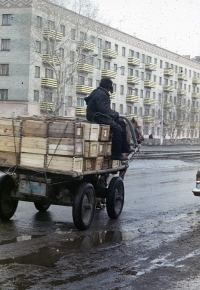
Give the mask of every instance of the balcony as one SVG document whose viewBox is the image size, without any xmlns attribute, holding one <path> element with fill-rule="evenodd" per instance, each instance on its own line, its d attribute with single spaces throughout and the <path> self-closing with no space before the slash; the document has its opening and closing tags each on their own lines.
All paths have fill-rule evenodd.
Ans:
<svg viewBox="0 0 200 290">
<path fill-rule="evenodd" d="M 145 98 L 144 101 L 144 105 L 155 105 L 155 101 L 156 103 L 155 99 L 149 98 Z"/>
<path fill-rule="evenodd" d="M 179 110 L 183 111 L 186 110 L 186 105 L 176 105 L 176 109 Z"/>
<path fill-rule="evenodd" d="M 144 87 L 147 87 L 152 88 L 156 87 L 156 82 L 148 80 L 145 80 L 144 83 Z"/>
<path fill-rule="evenodd" d="M 135 84 L 139 84 L 140 82 L 140 78 L 133 76 L 128 76 L 127 79 L 127 83 Z"/>
<path fill-rule="evenodd" d="M 140 64 L 140 59 L 132 57 L 128 57 L 128 65 L 139 66 Z"/>
<path fill-rule="evenodd" d="M 200 93 L 193 92 L 192 94 L 192 98 L 196 99 L 200 98 Z"/>
<path fill-rule="evenodd" d="M 78 43 L 78 47 L 82 49 L 83 50 L 90 51 L 94 51 L 95 46 L 96 45 L 90 42 L 84 41 L 79 41 Z"/>
<path fill-rule="evenodd" d="M 183 89 L 177 89 L 177 94 L 182 95 L 186 95 L 187 93 L 187 91 Z"/>
<path fill-rule="evenodd" d="M 114 93 L 110 94 L 110 99 L 115 99 L 116 95 L 116 92 L 112 92 Z"/>
<path fill-rule="evenodd" d="M 101 72 L 101 76 L 103 77 L 116 78 L 116 72 L 115 71 L 103 69 Z"/>
<path fill-rule="evenodd" d="M 42 62 L 45 63 L 57 65 L 60 65 L 61 61 L 61 58 L 57 57 L 59 56 L 54 56 L 52 57 L 51 55 L 47 54 L 43 54 L 42 57 Z"/>
<path fill-rule="evenodd" d="M 126 98 L 126 102 L 137 103 L 139 102 L 139 96 L 131 95 L 127 95 Z"/>
<path fill-rule="evenodd" d="M 47 29 L 43 31 L 43 36 L 48 39 L 55 39 L 59 41 L 61 41 L 63 37 L 63 34 L 60 32 L 53 30 Z"/>
<path fill-rule="evenodd" d="M 154 122 L 154 117 L 152 116 L 144 116 L 143 120 L 145 121 L 143 122 L 150 123 Z"/>
<path fill-rule="evenodd" d="M 193 113 L 199 113 L 200 111 L 200 107 L 192 107 L 191 110 Z"/>
<path fill-rule="evenodd" d="M 137 120 L 138 119 L 138 115 L 136 114 L 128 114 L 124 116 L 129 119 L 135 118 Z"/>
<path fill-rule="evenodd" d="M 145 63 L 145 70 L 155 71 L 157 69 L 157 65 L 152 63 Z"/>
<path fill-rule="evenodd" d="M 115 59 L 117 56 L 117 51 L 110 49 L 104 49 L 102 54 L 103 56 L 104 57 L 111 58 Z"/>
<path fill-rule="evenodd" d="M 45 111 L 50 111 L 54 112 L 55 110 L 55 103 L 47 102 L 42 102 L 40 105 L 40 110 Z"/>
<path fill-rule="evenodd" d="M 172 108 L 173 107 L 173 103 L 171 102 L 164 102 L 164 107 L 167 108 Z"/>
<path fill-rule="evenodd" d="M 165 69 L 164 70 L 164 75 L 169 76 L 173 76 L 174 74 L 174 70 L 167 68 Z"/>
<path fill-rule="evenodd" d="M 94 66 L 90 65 L 91 64 L 82 63 L 78 63 L 78 65 L 77 70 L 82 72 L 91 73 L 94 71 Z"/>
<path fill-rule="evenodd" d="M 200 78 L 198 78 L 194 77 L 193 79 L 192 77 L 192 83 L 195 84 L 200 84 Z"/>
<path fill-rule="evenodd" d="M 184 126 L 188 123 L 187 122 L 182 120 L 178 120 L 177 122 L 177 126 Z"/>
<path fill-rule="evenodd" d="M 183 73 L 179 73 L 178 75 L 178 79 L 181 80 L 187 80 L 187 75 Z"/>
<path fill-rule="evenodd" d="M 84 94 L 88 95 L 89 94 L 93 91 L 93 87 L 85 85 L 76 85 L 76 93 Z"/>
<path fill-rule="evenodd" d="M 191 122 L 190 125 L 191 128 L 198 128 L 199 126 L 199 122 Z"/>
<path fill-rule="evenodd" d="M 41 85 L 42 86 L 53 88 L 57 88 L 57 80 L 56 79 L 46 78 L 42 78 Z"/>
<path fill-rule="evenodd" d="M 171 124 L 173 120 L 169 118 L 170 119 L 164 119 L 164 124 L 166 125 L 170 125 Z"/>
<path fill-rule="evenodd" d="M 164 91 L 173 92 L 174 88 L 173 86 L 168 85 L 164 85 L 163 88 Z"/>
<path fill-rule="evenodd" d="M 85 116 L 86 114 L 86 108 L 84 107 L 77 107 L 76 110 L 76 115 L 81 115 Z"/>
</svg>

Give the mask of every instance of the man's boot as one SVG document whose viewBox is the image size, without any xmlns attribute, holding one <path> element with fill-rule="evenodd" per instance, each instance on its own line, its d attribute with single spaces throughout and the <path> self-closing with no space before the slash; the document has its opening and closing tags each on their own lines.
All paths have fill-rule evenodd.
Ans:
<svg viewBox="0 0 200 290">
<path fill-rule="evenodd" d="M 116 140 L 112 139 L 112 154 L 111 159 L 116 160 L 124 161 L 128 160 L 128 158 L 122 155 L 121 152 L 121 143 L 122 141 L 120 140 Z"/>
</svg>

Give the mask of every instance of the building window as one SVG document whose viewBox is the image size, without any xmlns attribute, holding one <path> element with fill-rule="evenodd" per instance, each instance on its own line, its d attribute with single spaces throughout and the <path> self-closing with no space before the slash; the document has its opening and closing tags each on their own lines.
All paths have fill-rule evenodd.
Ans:
<svg viewBox="0 0 200 290">
<path fill-rule="evenodd" d="M 70 107 L 74 106 L 73 105 L 73 100 L 72 96 L 68 96 L 67 99 L 67 105 Z"/>
<path fill-rule="evenodd" d="M 133 76 L 133 69 L 131 68 L 128 69 L 128 74 L 129 76 Z"/>
<path fill-rule="evenodd" d="M 2 17 L 2 25 L 4 26 L 5 25 L 6 26 L 11 25 L 12 18 L 12 14 L 3 14 Z"/>
<path fill-rule="evenodd" d="M 151 74 L 150 73 L 146 73 L 146 80 L 151 80 Z"/>
<path fill-rule="evenodd" d="M 132 87 L 128 87 L 128 95 L 132 95 L 133 93 L 133 88 Z"/>
<path fill-rule="evenodd" d="M 42 28 L 42 17 L 38 16 L 37 17 L 37 23 L 36 25 L 38 28 Z"/>
<path fill-rule="evenodd" d="M 55 22 L 50 20 L 48 22 L 48 29 L 53 30 L 55 30 Z"/>
<path fill-rule="evenodd" d="M 154 82 L 156 82 L 156 75 L 154 75 Z"/>
<path fill-rule="evenodd" d="M 119 113 L 122 114 L 123 114 L 123 104 L 120 104 Z"/>
<path fill-rule="evenodd" d="M 64 37 L 65 35 L 65 25 L 62 25 L 61 23 L 60 27 L 60 31 L 63 35 Z"/>
<path fill-rule="evenodd" d="M 63 60 L 64 56 L 64 49 L 63 48 L 59 48 L 59 55 Z"/>
<path fill-rule="evenodd" d="M 135 107 L 134 108 L 134 114 L 137 114 L 137 109 L 139 108 Z"/>
<path fill-rule="evenodd" d="M 116 110 L 116 104 L 114 103 L 112 103 L 112 110 Z"/>
<path fill-rule="evenodd" d="M 36 51 L 37 53 L 41 53 L 41 42 L 40 41 L 36 41 Z"/>
<path fill-rule="evenodd" d="M 155 100 L 156 96 L 156 93 L 154 91 L 153 93 L 153 97 Z"/>
<path fill-rule="evenodd" d="M 99 87 L 100 81 L 98 80 L 96 80 L 96 87 Z"/>
<path fill-rule="evenodd" d="M 109 70 L 110 68 L 110 62 L 106 61 L 104 61 L 104 69 Z"/>
<path fill-rule="evenodd" d="M 51 69 L 46 68 L 45 71 L 45 76 L 46 78 L 50 78 L 53 79 L 53 70 Z"/>
<path fill-rule="evenodd" d="M 120 85 L 120 94 L 123 95 L 124 93 L 124 85 Z"/>
<path fill-rule="evenodd" d="M 91 43 L 95 44 L 95 36 L 91 36 Z"/>
<path fill-rule="evenodd" d="M 132 106 L 128 105 L 127 106 L 127 114 L 132 114 Z"/>
<path fill-rule="evenodd" d="M 101 59 L 97 59 L 97 69 L 101 69 Z"/>
<path fill-rule="evenodd" d="M 143 90 L 140 90 L 140 97 L 143 98 Z"/>
<path fill-rule="evenodd" d="M 8 76 L 9 74 L 9 64 L 0 64 L 0 75 L 3 76 Z"/>
<path fill-rule="evenodd" d="M 134 57 L 134 51 L 130 49 L 129 50 L 129 55 L 130 57 Z"/>
<path fill-rule="evenodd" d="M 10 39 L 1 39 L 1 50 L 8 51 L 10 51 Z"/>
<path fill-rule="evenodd" d="M 75 40 L 76 36 L 76 30 L 72 28 L 71 31 L 71 39 L 74 40 Z"/>
<path fill-rule="evenodd" d="M 122 47 L 122 56 L 126 56 L 126 48 L 124 47 Z"/>
<path fill-rule="evenodd" d="M 162 77 L 159 77 L 159 85 L 162 85 Z"/>
<path fill-rule="evenodd" d="M 140 106 L 139 111 L 139 115 L 142 116 L 143 114 L 143 110 Z"/>
<path fill-rule="evenodd" d="M 113 84 L 113 92 L 116 92 L 117 88 L 117 86 L 114 82 Z"/>
<path fill-rule="evenodd" d="M 146 55 L 142 54 L 142 63 L 145 63 L 145 56 Z"/>
<path fill-rule="evenodd" d="M 160 60 L 160 68 L 162 68 L 163 64 L 162 60 Z"/>
<path fill-rule="evenodd" d="M 139 71 L 137 70 L 135 70 L 135 76 L 138 77 L 139 77 Z"/>
<path fill-rule="evenodd" d="M 158 59 L 154 58 L 154 64 L 157 64 L 157 60 Z"/>
<path fill-rule="evenodd" d="M 139 58 L 140 56 L 139 52 L 136 52 L 136 58 L 140 59 Z"/>
<path fill-rule="evenodd" d="M 145 96 L 146 98 L 150 98 L 150 91 L 146 90 L 146 95 Z"/>
<path fill-rule="evenodd" d="M 0 99 L 3 100 L 7 100 L 8 98 L 8 89 L 0 89 Z"/>
<path fill-rule="evenodd" d="M 114 71 L 117 72 L 117 64 L 114 64 Z"/>
<path fill-rule="evenodd" d="M 121 66 L 121 75 L 124 75 L 125 73 L 125 67 L 123 66 Z"/>
<path fill-rule="evenodd" d="M 118 54 L 118 46 L 119 45 L 115 44 L 115 50 Z"/>
<path fill-rule="evenodd" d="M 102 48 L 102 39 L 100 38 L 98 38 L 98 48 Z"/>
<path fill-rule="evenodd" d="M 74 62 L 75 56 L 75 55 L 74 51 L 70 51 L 70 62 Z M 80 58 L 83 59 L 84 59 L 81 54 Z"/>
<path fill-rule="evenodd" d="M 105 48 L 107 49 L 111 49 L 111 42 L 107 41 L 105 41 Z"/>
<path fill-rule="evenodd" d="M 141 72 L 141 80 L 144 80 L 144 72 Z"/>
<path fill-rule="evenodd" d="M 93 79 L 92 78 L 88 78 L 88 86 L 91 86 L 92 88 L 93 83 Z"/>
<path fill-rule="evenodd" d="M 78 76 L 78 84 L 80 85 L 84 85 L 85 83 L 85 78 L 82 76 Z"/>
<path fill-rule="evenodd" d="M 40 67 L 36 66 L 35 67 L 35 76 L 36 78 L 40 78 Z"/>
<path fill-rule="evenodd" d="M 144 135 L 148 135 L 149 134 L 149 130 L 148 126 L 145 126 L 144 129 Z"/>
<path fill-rule="evenodd" d="M 84 107 L 84 98 L 77 98 L 77 106 L 80 107 Z"/>
<path fill-rule="evenodd" d="M 85 40 L 87 39 L 87 34 L 83 32 L 80 32 L 80 40 L 84 41 Z"/>
<path fill-rule="evenodd" d="M 152 59 L 150 56 L 147 56 L 147 63 L 151 63 Z"/>
<path fill-rule="evenodd" d="M 39 102 L 39 91 L 38 90 L 34 90 L 34 100 L 35 102 Z"/>
</svg>

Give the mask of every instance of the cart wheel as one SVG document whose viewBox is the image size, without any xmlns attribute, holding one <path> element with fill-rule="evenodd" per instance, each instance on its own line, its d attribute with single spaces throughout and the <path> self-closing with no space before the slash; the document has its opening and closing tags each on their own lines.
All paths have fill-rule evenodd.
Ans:
<svg viewBox="0 0 200 290">
<path fill-rule="evenodd" d="M 38 211 L 43 212 L 45 212 L 49 209 L 50 205 L 49 203 L 45 203 L 41 201 L 37 201 L 39 202 L 34 202 L 35 207 Z"/>
<path fill-rule="evenodd" d="M 74 200 L 73 203 L 73 211 L 72 209 L 73 220 L 75 225 L 79 230 L 83 230 L 88 229 L 93 219 L 95 210 L 95 193 L 93 185 L 89 183 L 82 183 L 79 187 L 75 194 Z"/>
<path fill-rule="evenodd" d="M 18 204 L 18 200 L 14 200 L 11 195 L 11 194 L 15 189 L 15 184 L 12 178 L 8 177 L 3 182 L 0 191 L 0 219 L 3 220 L 9 220 L 14 214 L 17 208 Z"/>
<path fill-rule="evenodd" d="M 124 200 L 124 187 L 123 180 L 119 177 L 113 177 L 111 181 L 110 182 L 108 189 L 108 195 L 106 199 L 106 207 L 108 216 L 112 219 L 117 219 L 120 215 L 123 208 Z"/>
</svg>

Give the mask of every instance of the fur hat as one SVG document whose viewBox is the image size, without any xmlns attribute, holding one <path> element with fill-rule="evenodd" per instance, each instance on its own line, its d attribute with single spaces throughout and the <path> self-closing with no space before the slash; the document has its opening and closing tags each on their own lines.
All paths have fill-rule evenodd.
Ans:
<svg viewBox="0 0 200 290">
<path fill-rule="evenodd" d="M 113 92 L 113 82 L 108 78 L 102 78 L 99 85 L 100 87 L 108 89 L 112 94 Z"/>
</svg>

